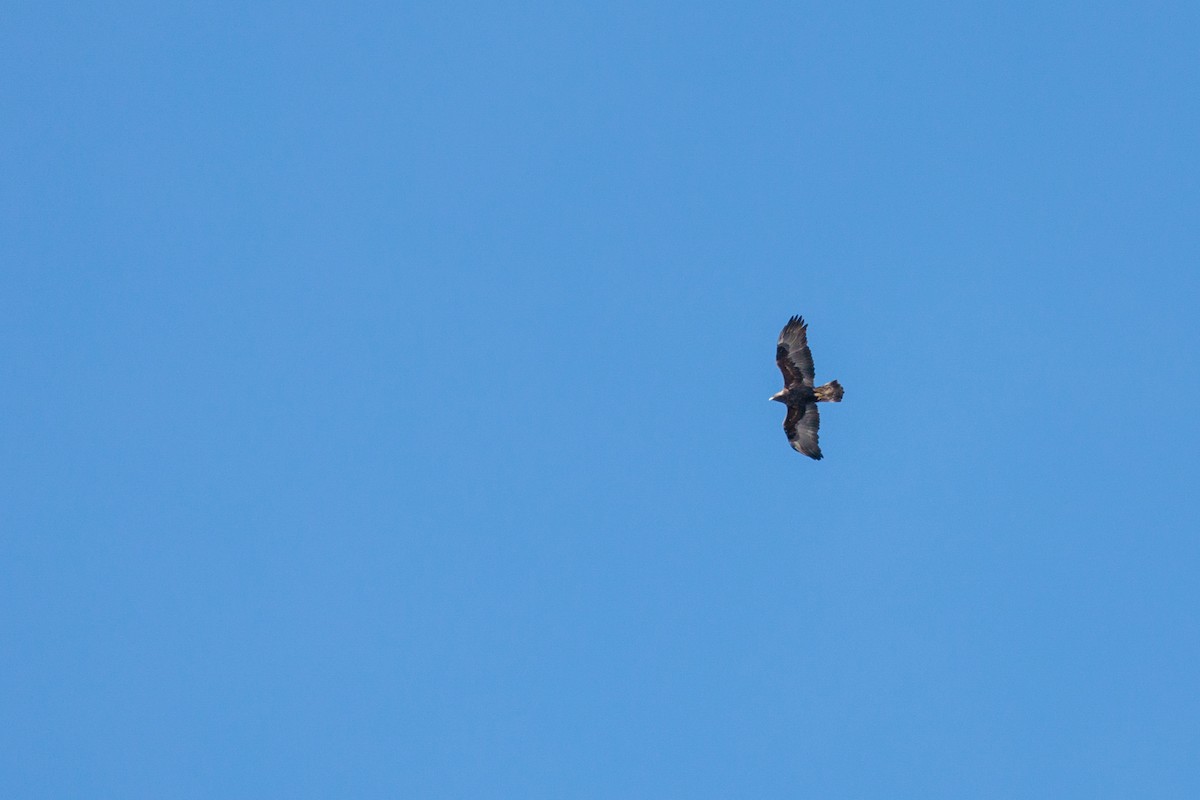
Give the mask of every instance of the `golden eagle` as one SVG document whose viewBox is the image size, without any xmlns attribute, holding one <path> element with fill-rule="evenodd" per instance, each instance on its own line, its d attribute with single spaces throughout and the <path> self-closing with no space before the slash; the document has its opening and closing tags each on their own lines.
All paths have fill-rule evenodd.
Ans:
<svg viewBox="0 0 1200 800">
<path fill-rule="evenodd" d="M 841 402 L 844 392 L 836 379 L 814 389 L 814 364 L 807 340 L 807 325 L 801 316 L 792 316 L 781 332 L 777 346 L 776 360 L 784 379 L 784 389 L 769 398 L 787 405 L 787 413 L 783 427 L 793 449 L 816 460 L 823 458 L 818 442 L 819 415 L 816 402 Z"/>
</svg>

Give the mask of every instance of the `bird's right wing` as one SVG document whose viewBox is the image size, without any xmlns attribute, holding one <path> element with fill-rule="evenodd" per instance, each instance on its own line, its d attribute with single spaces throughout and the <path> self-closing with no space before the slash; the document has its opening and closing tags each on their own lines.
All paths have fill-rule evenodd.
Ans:
<svg viewBox="0 0 1200 800">
<path fill-rule="evenodd" d="M 795 406 L 789 405 L 784 424 L 784 430 L 793 449 L 815 460 L 819 460 L 823 458 L 818 441 L 819 414 L 816 402 L 811 402 L 801 406 Z"/>
</svg>

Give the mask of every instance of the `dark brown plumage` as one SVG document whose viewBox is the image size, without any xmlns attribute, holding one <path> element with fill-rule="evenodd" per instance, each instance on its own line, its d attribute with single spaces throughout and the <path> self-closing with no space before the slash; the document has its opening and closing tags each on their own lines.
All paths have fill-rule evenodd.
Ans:
<svg viewBox="0 0 1200 800">
<path fill-rule="evenodd" d="M 784 389 L 770 398 L 787 406 L 784 430 L 793 449 L 816 460 L 823 458 L 818 442 L 819 416 L 817 402 L 840 402 L 845 392 L 836 380 L 814 388 L 814 368 L 812 356 L 807 341 L 807 325 L 801 316 L 792 316 L 781 332 L 777 346 L 776 359 L 784 380 Z"/>
</svg>

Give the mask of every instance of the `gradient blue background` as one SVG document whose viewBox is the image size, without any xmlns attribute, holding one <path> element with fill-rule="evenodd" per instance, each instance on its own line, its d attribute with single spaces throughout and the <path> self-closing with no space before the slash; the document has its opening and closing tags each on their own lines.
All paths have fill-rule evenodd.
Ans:
<svg viewBox="0 0 1200 800">
<path fill-rule="evenodd" d="M 5 798 L 1192 798 L 1200 796 L 1200 689 L 1197 314 L 1200 291 L 1200 13 L 1194 3 L 416 3 L 205 3 L 193 8 L 152 3 L 9 5 L 0 28 L 0 244 L 2 248 L 0 780 Z M 808 317 L 819 379 L 841 379 L 847 400 L 825 411 L 820 464 L 791 452 L 781 430 L 774 337 L 792 313 Z"/>
</svg>

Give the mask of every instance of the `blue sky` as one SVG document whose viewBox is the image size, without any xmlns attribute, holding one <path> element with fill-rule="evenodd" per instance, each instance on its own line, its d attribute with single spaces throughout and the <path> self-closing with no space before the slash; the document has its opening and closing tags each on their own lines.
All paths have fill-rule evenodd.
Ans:
<svg viewBox="0 0 1200 800">
<path fill-rule="evenodd" d="M 8 797 L 817 798 L 1193 798 L 1200 789 L 1200 669 L 1197 420 L 1200 13 L 1187 3 L 608 3 L 221 4 L 24 4 L 0 26 L 0 241 L 2 245 L 0 566 L 3 636 L 0 768 Z M 774 337 L 795 313 L 807 317 L 819 380 L 841 380 L 847 398 L 823 414 L 822 463 L 792 453 L 781 429 Z"/>
</svg>

